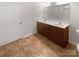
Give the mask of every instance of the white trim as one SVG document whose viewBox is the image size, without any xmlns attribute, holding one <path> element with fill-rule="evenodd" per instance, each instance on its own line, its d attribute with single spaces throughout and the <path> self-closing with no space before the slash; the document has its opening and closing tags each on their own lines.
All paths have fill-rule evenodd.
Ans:
<svg viewBox="0 0 79 59">
<path fill-rule="evenodd" d="M 78 44 L 74 42 L 72 42 L 74 41 L 69 40 L 70 43 L 74 45 Z"/>
<path fill-rule="evenodd" d="M 25 38 L 30 36 L 34 34 L 35 33 L 37 32 L 32 32 L 34 33 L 30 33 L 28 34 L 23 36 L 22 38 Z"/>
</svg>

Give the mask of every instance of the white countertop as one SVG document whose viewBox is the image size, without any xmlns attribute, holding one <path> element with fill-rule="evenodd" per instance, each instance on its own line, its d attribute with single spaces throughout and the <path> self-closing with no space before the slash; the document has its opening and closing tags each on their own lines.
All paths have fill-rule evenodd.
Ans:
<svg viewBox="0 0 79 59">
<path fill-rule="evenodd" d="M 70 25 L 66 22 L 55 20 L 50 21 L 52 20 L 39 20 L 36 22 L 40 22 L 48 24 L 54 26 L 65 29 L 65 28 L 69 26 Z"/>
</svg>

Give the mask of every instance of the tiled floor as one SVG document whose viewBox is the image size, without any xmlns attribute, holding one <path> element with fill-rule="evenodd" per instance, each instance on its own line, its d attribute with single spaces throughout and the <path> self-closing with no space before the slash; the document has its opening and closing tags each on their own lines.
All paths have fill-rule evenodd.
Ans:
<svg viewBox="0 0 79 59">
<path fill-rule="evenodd" d="M 50 56 L 48 57 L 52 56 L 51 57 L 55 56 L 53 57 L 58 56 L 77 56 L 76 52 L 75 47 L 74 45 L 70 44 L 65 48 L 64 49 L 60 47 L 54 43 L 50 41 L 41 35 L 37 33 L 27 38 L 21 39 L 18 40 L 12 43 L 10 43 L 6 45 L 0 47 L 0 56 L 22 56 L 20 57 L 26 56 L 32 57 L 35 56 L 33 57 L 37 56 L 36 57 L 40 56 L 38 57 L 43 56 L 41 57 Z"/>
</svg>

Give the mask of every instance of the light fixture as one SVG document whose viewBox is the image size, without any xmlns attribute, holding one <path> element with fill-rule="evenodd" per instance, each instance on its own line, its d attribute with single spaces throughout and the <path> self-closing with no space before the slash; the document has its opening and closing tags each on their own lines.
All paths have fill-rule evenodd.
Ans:
<svg viewBox="0 0 79 59">
<path fill-rule="evenodd" d="M 56 6 L 57 5 L 67 4 L 71 2 L 56 2 Z"/>
<path fill-rule="evenodd" d="M 42 2 L 42 4 L 45 8 L 46 7 L 50 6 L 50 2 Z"/>
</svg>

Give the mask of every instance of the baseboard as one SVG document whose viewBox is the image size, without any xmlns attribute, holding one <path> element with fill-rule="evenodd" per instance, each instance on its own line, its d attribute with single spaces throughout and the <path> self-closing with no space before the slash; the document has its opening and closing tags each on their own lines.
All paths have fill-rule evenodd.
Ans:
<svg viewBox="0 0 79 59">
<path fill-rule="evenodd" d="M 69 40 L 69 44 L 70 43 L 76 46 L 77 43 L 73 43 L 75 42 Z"/>
<path fill-rule="evenodd" d="M 5 42 L 1 44 L 0 45 L 1 46 L 14 42 L 22 38 L 25 38 L 30 36 L 34 34 L 35 33 L 37 32 L 32 32 L 34 33 L 30 33 L 17 39 L 6 42 Z"/>
<path fill-rule="evenodd" d="M 34 34 L 35 33 L 37 32 L 32 32 L 34 33 L 30 33 L 28 34 L 23 36 L 22 38 L 25 38 L 30 36 Z"/>
</svg>

